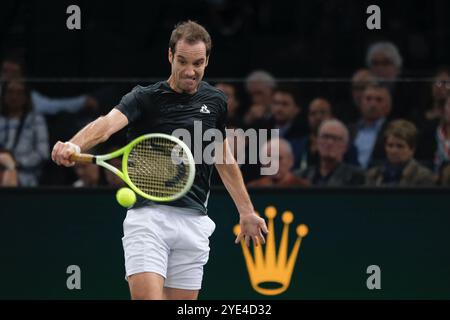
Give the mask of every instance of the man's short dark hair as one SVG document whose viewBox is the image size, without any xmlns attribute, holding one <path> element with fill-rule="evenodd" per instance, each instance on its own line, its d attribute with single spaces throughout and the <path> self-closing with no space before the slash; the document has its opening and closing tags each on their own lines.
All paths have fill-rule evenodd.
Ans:
<svg viewBox="0 0 450 320">
<path fill-rule="evenodd" d="M 282 93 L 290 95 L 293 99 L 296 105 L 299 107 L 301 106 L 301 103 L 299 95 L 299 90 L 295 85 L 289 84 L 280 84 L 274 89 L 273 94 L 280 93 Z"/>
<path fill-rule="evenodd" d="M 204 27 L 193 21 L 189 20 L 177 24 L 172 32 L 169 43 L 169 47 L 174 55 L 178 41 L 183 40 L 190 44 L 194 44 L 200 41 L 204 42 L 206 47 L 206 56 L 209 57 L 211 51 L 212 45 L 211 37 Z"/>
<path fill-rule="evenodd" d="M 365 92 L 370 89 L 377 90 L 385 90 L 389 95 L 392 98 L 391 92 L 388 86 L 383 82 L 379 82 L 379 81 L 377 82 L 368 84 L 365 88 L 364 91 Z"/>
</svg>

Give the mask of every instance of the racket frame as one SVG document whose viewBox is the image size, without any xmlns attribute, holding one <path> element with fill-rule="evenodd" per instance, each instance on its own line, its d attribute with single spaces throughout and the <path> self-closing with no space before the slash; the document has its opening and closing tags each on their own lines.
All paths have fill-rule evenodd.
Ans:
<svg viewBox="0 0 450 320">
<path fill-rule="evenodd" d="M 74 155 L 72 159 L 77 162 L 91 162 L 109 170 L 119 177 L 135 192 L 144 198 L 157 202 L 166 202 L 173 201 L 180 198 L 188 192 L 192 185 L 195 177 L 195 162 L 191 152 L 187 145 L 179 139 L 173 136 L 161 133 L 150 133 L 137 137 L 128 144 L 120 149 L 108 154 L 95 156 L 86 154 Z M 183 148 L 184 152 L 188 159 L 187 164 L 189 167 L 189 175 L 186 183 L 183 189 L 175 195 L 163 197 L 158 197 L 146 194 L 137 187 L 134 184 L 130 179 L 128 173 L 128 158 L 134 146 L 144 140 L 153 138 L 162 138 L 170 140 Z M 122 155 L 122 171 L 105 161 L 107 161 Z"/>
</svg>

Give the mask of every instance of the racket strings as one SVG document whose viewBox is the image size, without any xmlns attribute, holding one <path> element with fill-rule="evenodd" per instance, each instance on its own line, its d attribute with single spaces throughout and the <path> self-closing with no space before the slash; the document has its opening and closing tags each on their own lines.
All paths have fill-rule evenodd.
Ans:
<svg viewBox="0 0 450 320">
<path fill-rule="evenodd" d="M 188 164 L 188 157 L 183 148 L 176 143 L 168 139 L 162 138 L 151 138 L 142 141 L 134 146 L 128 157 L 127 165 L 128 167 L 128 175 L 132 183 L 143 192 L 149 195 L 157 197 L 166 197 L 174 195 L 182 191 L 188 179 L 190 168 Z"/>
</svg>

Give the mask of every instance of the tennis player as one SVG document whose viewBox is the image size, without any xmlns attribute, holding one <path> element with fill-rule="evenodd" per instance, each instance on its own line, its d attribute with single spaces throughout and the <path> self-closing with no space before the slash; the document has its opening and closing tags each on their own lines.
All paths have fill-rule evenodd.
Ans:
<svg viewBox="0 0 450 320">
<path fill-rule="evenodd" d="M 81 130 L 68 142 L 56 142 L 52 152 L 52 158 L 58 165 L 69 166 L 75 165 L 69 159 L 72 154 L 87 150 L 106 140 L 113 134 L 128 125 L 127 140 L 131 140 L 143 134 L 154 132 L 170 134 L 176 129 L 183 128 L 189 131 L 193 137 L 194 121 L 201 121 L 203 131 L 210 129 L 219 129 L 224 136 L 223 153 L 227 159 L 215 165 L 224 184 L 231 196 L 239 212 L 241 232 L 236 239 L 237 244 L 243 239 L 248 246 L 252 240 L 256 244 L 265 242 L 263 233 L 268 233 L 265 221 L 255 213 L 253 206 L 245 187 L 239 167 L 234 160 L 225 137 L 226 97 L 222 92 L 202 80 L 211 52 L 211 37 L 201 25 L 188 20 L 177 25 L 172 32 L 169 44 L 168 59 L 171 66 L 171 74 L 168 80 L 145 87 L 137 86 L 122 98 L 119 104 L 105 116 L 100 117 Z M 213 167 L 203 162 L 196 165 L 196 174 L 193 185 L 189 192 L 180 199 L 163 205 L 141 199 L 128 212 L 123 224 L 124 230 L 123 243 L 126 273 L 132 299 L 197 299 L 203 276 L 203 268 L 209 257 L 209 239 L 215 228 L 215 224 L 207 214 L 207 206 L 210 189 L 209 181 Z M 202 143 L 202 148 L 206 147 L 208 143 Z"/>
</svg>

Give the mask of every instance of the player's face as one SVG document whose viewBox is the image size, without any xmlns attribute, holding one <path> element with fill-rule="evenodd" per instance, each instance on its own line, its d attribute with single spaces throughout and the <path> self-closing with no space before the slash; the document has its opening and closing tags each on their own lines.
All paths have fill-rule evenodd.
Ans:
<svg viewBox="0 0 450 320">
<path fill-rule="evenodd" d="M 385 145 L 386 154 L 388 159 L 390 163 L 395 165 L 404 164 L 412 158 L 414 154 L 414 150 L 408 145 L 406 141 L 393 136 L 388 136 Z"/>
<path fill-rule="evenodd" d="M 169 49 L 169 60 L 171 64 L 171 76 L 169 82 L 174 90 L 181 93 L 187 93 L 191 94 L 195 93 L 201 80 L 203 78 L 205 69 L 208 63 L 208 58 L 206 55 L 206 47 L 204 42 L 200 41 L 194 44 L 190 44 L 181 39 L 176 45 L 175 53 L 172 53 L 171 49 Z"/>
</svg>

